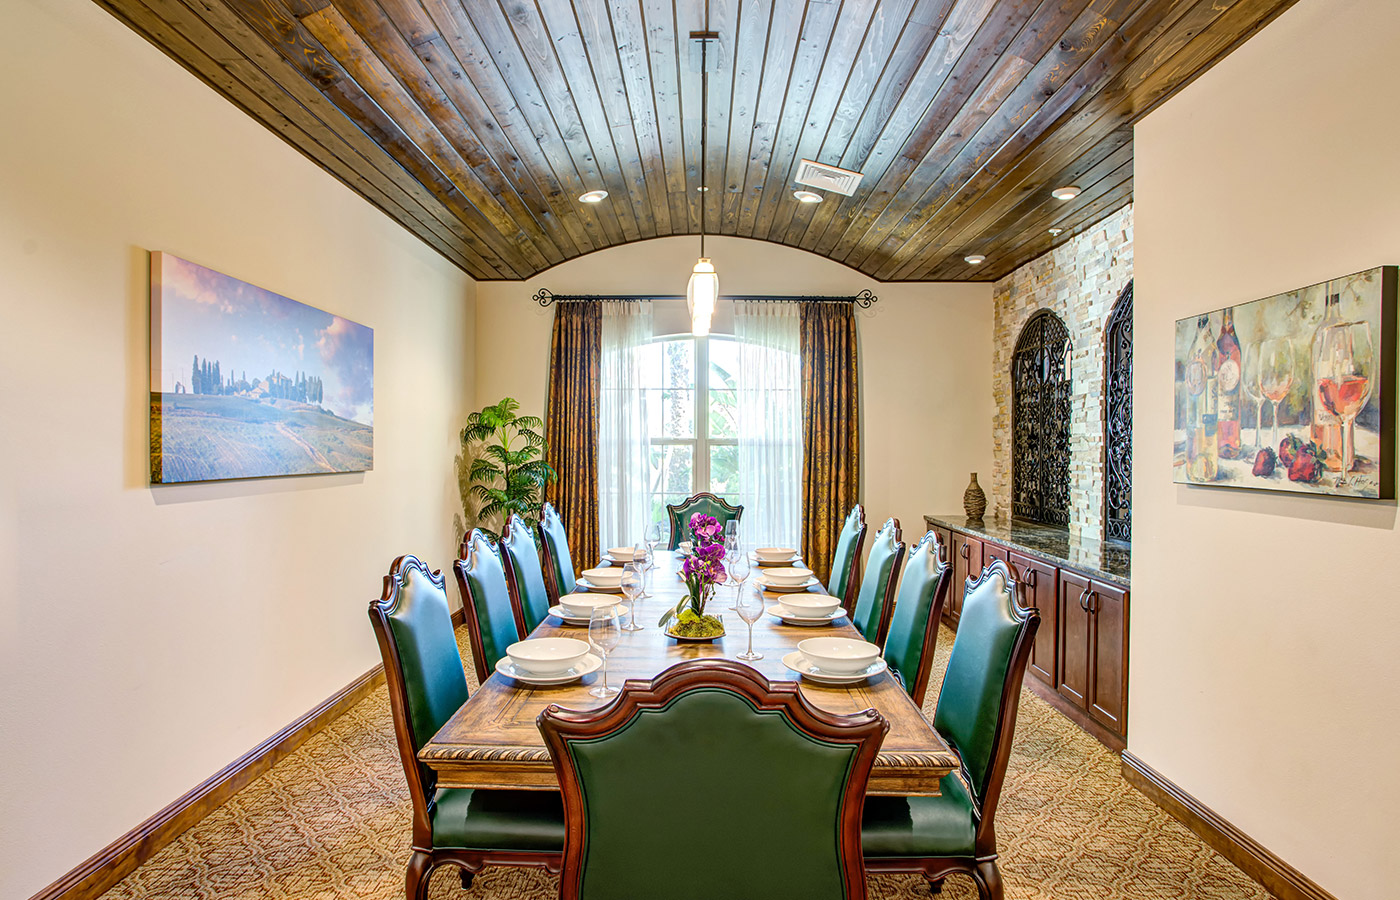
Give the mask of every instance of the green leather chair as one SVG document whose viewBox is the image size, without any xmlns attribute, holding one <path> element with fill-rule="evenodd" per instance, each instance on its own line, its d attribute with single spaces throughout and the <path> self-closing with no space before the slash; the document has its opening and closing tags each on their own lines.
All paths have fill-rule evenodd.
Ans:
<svg viewBox="0 0 1400 900">
<path fill-rule="evenodd" d="M 518 631 L 523 636 L 528 636 L 547 616 L 551 605 L 539 553 L 531 530 L 520 516 L 512 514 L 508 519 L 500 544 L 509 595 Z"/>
<path fill-rule="evenodd" d="M 942 612 L 950 580 L 950 566 L 943 560 L 936 532 L 928 531 L 907 558 L 894 607 L 883 654 L 892 672 L 905 688 L 917 706 L 923 706 Z"/>
<path fill-rule="evenodd" d="M 668 504 L 667 508 L 671 531 L 668 550 L 676 550 L 682 541 L 695 542 L 689 526 L 690 519 L 694 514 L 701 513 L 715 517 L 722 528 L 730 520 L 741 520 L 744 507 L 730 504 L 713 493 L 701 492 L 690 497 L 680 504 Z"/>
<path fill-rule="evenodd" d="M 890 518 L 874 536 L 861 585 L 854 607 L 847 607 L 852 622 L 866 640 L 883 647 L 889 624 L 891 603 L 905 550 L 905 544 L 899 540 L 901 531 L 897 518 Z"/>
<path fill-rule="evenodd" d="M 1027 662 L 1040 621 L 1038 611 L 1021 608 L 1016 602 L 1016 586 L 1004 561 L 994 560 L 976 581 L 968 583 L 959 625 L 934 717 L 934 727 L 961 758 L 960 769 L 943 778 L 939 797 L 870 797 L 866 804 L 863 835 L 867 866 L 873 871 L 921 873 L 936 894 L 949 873 L 963 873 L 972 877 L 983 900 L 1002 900 L 1004 893 L 998 868 L 994 817 L 1012 745 L 1018 699 Z"/>
<path fill-rule="evenodd" d="M 522 638 L 511 602 L 502 561 L 490 540 L 480 529 L 474 529 L 462 543 L 460 558 L 452 563 L 462 600 L 475 669 L 479 682 L 485 682 L 508 647 Z"/>
<path fill-rule="evenodd" d="M 857 593 L 859 580 L 856 576 L 857 563 L 861 556 L 867 531 L 863 508 L 857 503 L 846 518 L 835 548 L 827 590 L 828 594 L 842 598 L 842 605 L 849 609 Z"/>
<path fill-rule="evenodd" d="M 551 605 L 558 602 L 559 597 L 576 591 L 576 577 L 569 547 L 567 533 L 557 512 L 550 503 L 543 503 L 536 531 L 545 559 L 546 584 Z"/>
<path fill-rule="evenodd" d="M 401 556 L 392 563 L 381 597 L 370 602 L 369 613 L 382 656 L 396 737 L 413 807 L 412 854 L 407 869 L 407 900 L 425 899 L 432 870 L 446 862 L 460 867 L 463 887 L 469 887 L 473 873 L 486 865 L 532 866 L 558 873 L 565 836 L 561 796 L 552 792 L 494 790 L 436 789 L 436 772 L 417 760 L 417 753 L 468 698 L 468 687 L 454 633 L 443 579 L 413 556 Z"/>
<path fill-rule="evenodd" d="M 681 662 L 651 681 L 628 680 L 619 697 L 607 706 L 586 712 L 547 707 L 538 719 L 563 791 L 567 831 L 559 896 L 565 900 L 664 897 L 668 900 L 765 900 L 790 896 L 809 900 L 859 900 L 867 896 L 858 828 L 870 770 L 889 724 L 872 709 L 846 718 L 810 706 L 795 682 L 770 683 L 757 671 L 734 660 L 705 658 Z"/>
</svg>

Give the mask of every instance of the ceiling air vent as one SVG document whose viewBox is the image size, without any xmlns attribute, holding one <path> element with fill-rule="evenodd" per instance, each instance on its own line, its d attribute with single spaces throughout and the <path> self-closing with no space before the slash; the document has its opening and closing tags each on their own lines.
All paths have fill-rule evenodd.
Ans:
<svg viewBox="0 0 1400 900">
<path fill-rule="evenodd" d="M 822 164 L 808 159 L 801 159 L 795 178 L 797 183 L 835 192 L 849 196 L 853 194 L 863 177 L 862 173 Z"/>
</svg>

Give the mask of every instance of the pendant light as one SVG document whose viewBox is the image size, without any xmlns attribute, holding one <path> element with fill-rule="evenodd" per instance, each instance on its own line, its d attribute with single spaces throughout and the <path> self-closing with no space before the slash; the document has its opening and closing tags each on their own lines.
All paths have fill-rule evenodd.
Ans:
<svg viewBox="0 0 1400 900">
<path fill-rule="evenodd" d="M 701 41 L 702 102 L 701 119 L 701 169 L 700 256 L 691 273 L 686 292 L 688 309 L 691 317 L 693 336 L 707 336 L 710 331 L 711 321 L 719 295 L 719 285 L 718 276 L 711 261 L 705 254 L 706 203 L 708 190 L 706 176 L 708 84 L 708 43 L 715 37 L 709 30 L 707 1 L 705 13 L 705 33 L 697 38 L 693 33 L 692 38 Z"/>
</svg>

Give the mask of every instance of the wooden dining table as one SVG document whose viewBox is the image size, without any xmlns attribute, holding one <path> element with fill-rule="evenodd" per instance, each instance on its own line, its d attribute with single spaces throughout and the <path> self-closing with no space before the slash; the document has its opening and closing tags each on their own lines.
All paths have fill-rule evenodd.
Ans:
<svg viewBox="0 0 1400 900">
<path fill-rule="evenodd" d="M 601 670 L 565 686 L 533 687 L 497 673 L 492 673 L 419 753 L 419 759 L 437 772 L 439 787 L 555 790 L 559 787 L 551 759 L 536 723 L 538 713 L 551 704 L 578 710 L 594 709 L 612 701 L 590 696 L 589 689 L 602 680 Z M 957 767 L 959 761 L 888 670 L 849 686 L 818 685 L 787 668 L 781 660 L 804 639 L 822 636 L 861 637 L 847 616 L 821 626 L 791 626 L 766 613 L 753 626 L 753 646 L 764 658 L 748 663 L 771 680 L 800 681 L 802 694 L 815 706 L 835 714 L 852 714 L 872 707 L 891 723 L 869 777 L 869 794 L 938 795 L 941 778 Z M 656 567 L 649 575 L 650 598 L 639 600 L 635 610 L 641 631 L 623 631 L 620 643 L 607 656 L 609 684 L 619 688 L 625 679 L 651 679 L 678 662 L 705 657 L 735 657 L 747 648 L 747 626 L 732 609 L 734 586 L 720 585 L 706 612 L 722 614 L 727 634 L 711 643 L 682 642 L 668 636 L 656 624 L 661 615 L 680 600 L 685 591 L 673 552 L 656 552 Z M 568 625 L 551 615 L 530 634 L 533 638 L 568 637 L 587 640 L 588 627 Z M 781 600 L 782 594 L 764 594 L 768 605 Z"/>
</svg>

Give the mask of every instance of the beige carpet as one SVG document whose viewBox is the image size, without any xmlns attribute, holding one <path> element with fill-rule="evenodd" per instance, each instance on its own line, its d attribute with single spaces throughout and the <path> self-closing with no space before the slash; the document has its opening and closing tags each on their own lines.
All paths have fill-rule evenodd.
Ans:
<svg viewBox="0 0 1400 900">
<path fill-rule="evenodd" d="M 401 898 L 410 831 L 410 811 L 384 690 L 361 703 L 114 887 L 104 898 Z M 1118 758 L 1030 693 L 1023 691 L 1013 753 L 997 821 L 1007 897 L 1022 900 L 1204 900 L 1271 896 L 1121 779 Z M 518 900 L 557 897 L 557 880 L 539 872 L 490 868 L 479 874 L 470 892 L 462 892 L 455 869 L 445 866 L 433 875 L 431 897 Z M 920 877 L 872 876 L 871 898 L 928 898 Z M 943 629 L 926 711 L 930 716 L 953 633 Z M 953 900 L 977 897 L 972 881 L 954 875 L 941 896 Z M 468 654 L 465 629 L 458 629 L 459 643 Z"/>
</svg>

